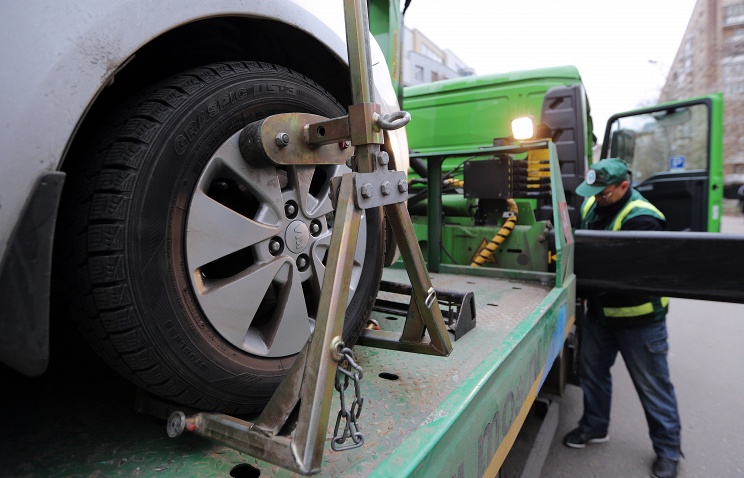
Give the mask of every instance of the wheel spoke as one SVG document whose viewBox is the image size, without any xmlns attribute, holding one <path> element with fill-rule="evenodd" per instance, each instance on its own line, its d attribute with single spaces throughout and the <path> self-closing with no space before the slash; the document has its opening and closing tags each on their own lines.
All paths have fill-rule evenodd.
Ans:
<svg viewBox="0 0 744 478">
<path fill-rule="evenodd" d="M 311 266 L 313 269 L 313 273 L 310 284 L 313 292 L 317 297 L 320 297 L 326 268 L 322 261 L 329 248 L 331 239 L 331 232 L 327 232 L 317 238 L 311 249 Z"/>
<path fill-rule="evenodd" d="M 330 246 L 331 238 L 331 233 L 328 232 L 317 239 L 313 245 L 311 256 L 312 265 L 314 274 L 311 280 L 311 286 L 313 291 L 319 297 L 321 292 L 326 268 L 322 261 Z M 363 213 L 356 247 L 354 252 L 351 277 L 349 286 L 350 292 L 348 301 L 350 302 L 360 280 L 364 262 L 366 255 L 366 223 L 365 216 Z"/>
<path fill-rule="evenodd" d="M 189 267 L 192 272 L 202 266 L 227 255 L 270 238 L 279 233 L 279 227 L 259 223 L 245 217 L 215 201 L 200 190 L 196 190 L 190 206 L 187 229 L 187 256 Z"/>
<path fill-rule="evenodd" d="M 290 177 L 290 183 L 296 194 L 301 209 L 307 217 L 316 218 L 326 214 L 332 212 L 333 208 L 332 204 L 328 195 L 328 190 L 330 177 L 326 178 L 326 182 L 317 194 L 317 198 L 310 193 L 310 188 L 313 178 L 316 173 L 322 174 L 324 172 L 312 166 L 299 166 L 294 168 Z M 329 174 L 334 170 L 327 168 L 325 171 Z"/>
<path fill-rule="evenodd" d="M 301 210 L 307 217 L 316 217 L 311 214 L 317 205 L 317 200 L 309 194 L 310 187 L 315 171 L 315 166 L 298 166 L 294 167 L 289 179 L 291 186 L 295 190 L 297 199 Z"/>
<path fill-rule="evenodd" d="M 200 303 L 212 324 L 227 341 L 240 348 L 244 348 L 251 324 L 257 319 L 263 319 L 256 316 L 264 295 L 283 267 L 292 267 L 291 261 L 283 258 L 249 268 L 237 278 L 215 281 L 211 284 L 206 285 L 200 296 Z"/>
<path fill-rule="evenodd" d="M 287 274 L 289 276 L 284 282 L 277 307 L 275 318 L 269 326 L 263 328 L 262 333 L 264 341 L 268 349 L 265 356 L 272 357 L 286 356 L 297 353 L 303 347 L 311 333 L 307 307 L 298 270 L 290 264 L 282 269 L 281 275 Z"/>
<path fill-rule="evenodd" d="M 313 213 L 312 217 L 319 217 L 329 213 L 333 211 L 333 205 L 331 200 L 327 193 L 320 195 L 320 200 L 317 204 Z"/>
<path fill-rule="evenodd" d="M 224 171 L 230 171 L 237 180 L 247 187 L 260 203 L 270 205 L 274 215 L 272 219 L 265 221 L 272 223 L 281 219 L 283 208 L 283 199 L 276 167 L 271 166 L 259 168 L 249 166 L 243 158 L 239 150 L 239 135 L 235 134 L 216 151 L 210 164 L 214 162 L 214 167 Z"/>
</svg>

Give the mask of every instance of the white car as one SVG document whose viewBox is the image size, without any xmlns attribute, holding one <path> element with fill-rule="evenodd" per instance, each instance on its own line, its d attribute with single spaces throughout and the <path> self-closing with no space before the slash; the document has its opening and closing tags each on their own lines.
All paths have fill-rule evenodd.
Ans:
<svg viewBox="0 0 744 478">
<path fill-rule="evenodd" d="M 351 93 L 343 25 L 328 25 L 315 15 L 311 1 L 218 0 L 206 2 L 124 0 L 115 2 L 23 0 L 0 5 L 0 78 L 3 115 L 0 137 L 0 360 L 28 375 L 42 374 L 48 364 L 49 317 L 61 329 L 76 321 L 89 343 L 111 366 L 140 387 L 164 398 L 190 407 L 238 413 L 254 411 L 265 404 L 312 332 L 333 222 L 333 211 L 328 195 L 330 177 L 349 170 L 344 167 L 250 167 L 235 144 L 244 125 L 275 113 L 306 112 L 329 117 L 345 116 Z M 381 210 L 367 210 L 356 251 L 345 333 L 351 343 L 365 324 L 379 285 L 385 250 Z M 376 101 L 386 113 L 399 109 L 385 62 L 373 39 L 373 55 Z M 407 144 L 404 129 L 389 133 L 397 169 L 408 170 Z M 66 304 L 66 313 L 49 310 L 53 292 Z M 307 241 L 284 240 L 298 230 L 307 233 Z M 52 262 L 59 287 L 51 288 Z"/>
</svg>

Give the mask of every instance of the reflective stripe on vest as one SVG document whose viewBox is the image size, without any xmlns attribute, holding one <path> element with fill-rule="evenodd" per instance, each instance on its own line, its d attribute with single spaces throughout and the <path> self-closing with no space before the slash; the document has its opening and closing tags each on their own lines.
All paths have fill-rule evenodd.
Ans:
<svg viewBox="0 0 744 478">
<path fill-rule="evenodd" d="M 596 197 L 595 196 L 591 196 L 586 199 L 586 200 L 583 206 L 582 211 L 582 219 L 585 218 L 592 206 L 596 201 Z"/>
<path fill-rule="evenodd" d="M 653 303 L 648 302 L 640 305 L 627 307 L 607 307 L 603 308 L 604 317 L 618 317 L 622 318 L 629 317 L 636 317 L 654 313 Z M 662 307 L 668 307 L 669 301 L 669 297 L 660 297 Z"/>
<path fill-rule="evenodd" d="M 655 212 L 660 218 L 666 218 L 661 211 L 648 201 L 642 200 L 635 200 L 633 201 L 629 201 L 623 209 L 618 213 L 613 222 L 611 230 L 616 231 L 621 229 L 623 221 L 634 208 L 643 208 Z M 585 201 L 582 208 L 582 219 L 585 218 L 596 201 L 596 196 L 590 196 Z"/>
<path fill-rule="evenodd" d="M 649 210 L 654 212 L 662 218 L 666 217 L 654 206 L 650 202 L 642 200 L 636 200 L 634 201 L 629 201 L 628 203 L 620 212 L 616 217 L 612 229 L 613 231 L 617 231 L 621 229 L 622 223 L 629 213 L 635 208 L 641 208 Z"/>
</svg>

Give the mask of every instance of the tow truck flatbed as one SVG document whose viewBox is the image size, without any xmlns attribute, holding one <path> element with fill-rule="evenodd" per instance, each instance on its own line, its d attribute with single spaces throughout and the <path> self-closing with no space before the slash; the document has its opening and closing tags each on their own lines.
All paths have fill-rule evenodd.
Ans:
<svg viewBox="0 0 744 478">
<path fill-rule="evenodd" d="M 482 270 L 477 277 L 457 266 L 443 266 L 443 273 L 431 274 L 435 288 L 465 292 L 474 291 L 477 326 L 458 340 L 450 357 L 443 358 L 359 346 L 355 348 L 358 363 L 363 367 L 362 394 L 365 399 L 360 421 L 365 443 L 362 447 L 343 452 L 333 452 L 326 444 L 321 476 L 482 476 L 486 471 L 495 472 L 501 465 L 573 321 L 573 287 L 555 287 L 555 274 Z M 52 373 L 43 383 L 29 381 L 17 389 L 6 389 L 9 406 L 4 407 L 0 458 L 6 472 L 16 476 L 291 476 L 290 472 L 196 436 L 185 436 L 176 440 L 166 437 L 164 422 L 132 411 L 133 388 L 108 374 L 98 374 L 86 359 L 84 369 L 62 375 Z M 372 312 L 384 331 L 402 328 L 403 318 Z M 404 270 L 386 269 L 384 279 L 393 282 L 405 282 L 407 277 Z M 327 442 L 332 435 L 338 403 L 337 397 L 332 407 Z M 381 298 L 395 299 L 392 293 L 381 293 Z"/>
</svg>

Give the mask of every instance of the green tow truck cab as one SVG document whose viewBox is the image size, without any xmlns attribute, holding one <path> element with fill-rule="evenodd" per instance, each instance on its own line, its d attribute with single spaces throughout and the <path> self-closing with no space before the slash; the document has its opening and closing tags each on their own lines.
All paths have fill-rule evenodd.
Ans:
<svg viewBox="0 0 744 478">
<path fill-rule="evenodd" d="M 556 145 L 572 223 L 577 223 L 583 198 L 573 194 L 593 158 L 595 140 L 589 102 L 578 71 L 573 65 L 475 77 L 468 77 L 405 88 L 404 106 L 415 118 L 407 128 L 413 158 L 424 158 L 430 153 L 482 147 L 512 141 L 511 121 L 521 117 L 529 117 L 534 120 L 538 136 L 552 140 Z M 633 173 L 633 185 L 664 212 L 673 231 L 719 231 L 722 206 L 722 147 L 723 101 L 721 93 L 617 114 L 610 118 L 601 147 L 601 157 L 619 157 L 627 161 Z M 473 201 L 465 205 L 467 197 L 454 198 L 451 189 L 444 199 L 446 216 L 464 216 L 447 212 L 474 210 Z M 550 202 L 539 198 L 530 202 L 538 219 L 550 219 Z M 449 172 L 462 162 L 444 157 L 441 170 Z M 422 175 L 421 163 L 413 159 L 415 172 Z M 452 177 L 462 177 L 456 172 Z"/>
<path fill-rule="evenodd" d="M 413 170 L 409 208 L 431 271 L 443 263 L 535 271 L 552 271 L 552 245 L 547 265 L 539 258 L 542 230 L 534 225 L 543 223 L 549 232 L 554 211 L 550 193 L 539 190 L 547 186 L 546 172 L 521 163 L 522 157 L 501 158 L 486 148 L 516 142 L 510 127 L 513 119 L 529 118 L 536 138 L 550 139 L 555 145 L 571 226 L 577 227 L 583 198 L 574 193 L 592 159 L 596 148 L 589 102 L 577 68 L 569 66 L 476 77 L 468 77 L 405 88 L 404 107 L 414 118 L 407 128 Z M 611 287 L 618 291 L 740 302 L 742 297 L 736 290 L 737 271 L 727 266 L 741 244 L 718 235 L 694 235 L 705 232 L 720 232 L 723 194 L 723 96 L 719 93 L 616 114 L 609 119 L 598 158 L 620 157 L 630 165 L 633 186 L 660 209 L 667 218 L 669 232 L 645 237 L 629 234 L 606 236 L 604 232 L 577 231 L 575 266 L 579 290 Z M 605 263 L 604 256 L 627 252 L 629 267 L 615 283 L 608 284 L 597 264 Z M 518 218 L 506 237 L 503 227 L 510 212 L 509 197 L 517 204 Z M 467 158 L 450 153 L 472 148 L 484 152 Z M 433 194 L 433 185 L 442 189 L 442 194 Z M 726 260 L 712 251 L 726 251 Z M 441 210 L 431 201 L 441 201 Z"/>
</svg>

